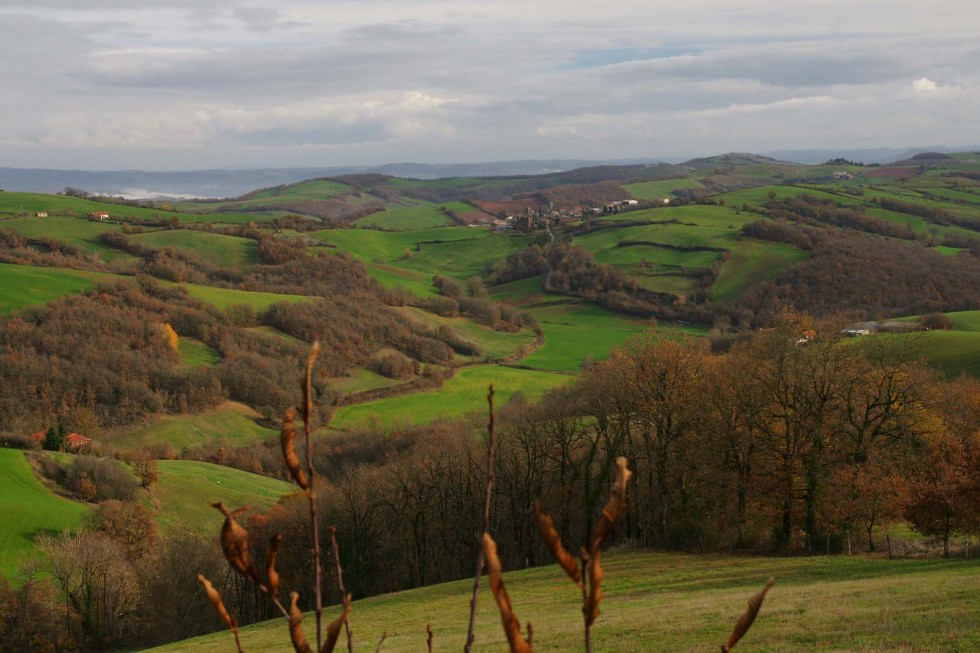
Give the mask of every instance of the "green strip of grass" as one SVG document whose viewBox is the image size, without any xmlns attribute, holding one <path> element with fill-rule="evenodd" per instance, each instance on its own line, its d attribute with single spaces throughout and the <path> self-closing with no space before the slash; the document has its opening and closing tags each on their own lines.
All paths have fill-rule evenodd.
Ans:
<svg viewBox="0 0 980 653">
<path fill-rule="evenodd" d="M 0 263 L 0 313 L 7 313 L 25 306 L 42 304 L 66 295 L 82 293 L 95 287 L 99 281 L 109 281 L 121 278 L 117 275 L 64 269 Z"/>
<path fill-rule="evenodd" d="M 286 482 L 218 465 L 198 461 L 162 460 L 158 462 L 159 480 L 152 488 L 154 497 L 160 504 L 155 518 L 165 530 L 183 527 L 205 534 L 218 534 L 224 517 L 209 504 L 221 501 L 231 509 L 246 505 L 256 510 L 268 509 L 283 495 L 294 490 L 294 486 Z"/>
<path fill-rule="evenodd" d="M 185 446 L 202 443 L 217 439 L 227 439 L 233 441 L 246 442 L 252 439 L 263 440 L 276 434 L 273 430 L 262 427 L 255 423 L 253 418 L 259 415 L 247 406 L 233 402 L 226 402 L 215 409 L 195 414 L 184 414 L 158 417 L 152 424 L 116 434 L 110 439 L 113 446 L 120 448 L 133 448 L 152 444 L 169 443 L 179 451 Z"/>
<path fill-rule="evenodd" d="M 548 390 L 567 383 L 571 377 L 543 372 L 491 365 L 460 368 L 453 378 L 446 382 L 441 390 L 394 397 L 340 408 L 334 419 L 333 426 L 344 429 L 369 427 L 376 424 L 389 428 L 405 424 L 425 424 L 444 418 L 458 418 L 468 413 L 486 411 L 486 395 L 489 384 L 494 383 L 498 406 L 503 405 L 518 389 L 530 399 L 538 397 Z"/>
<path fill-rule="evenodd" d="M 56 535 L 64 530 L 77 528 L 89 511 L 87 506 L 55 495 L 42 485 L 35 476 L 23 451 L 0 448 L 0 573 L 11 579 L 19 565 L 35 552 L 35 538 L 39 535 Z"/>
</svg>

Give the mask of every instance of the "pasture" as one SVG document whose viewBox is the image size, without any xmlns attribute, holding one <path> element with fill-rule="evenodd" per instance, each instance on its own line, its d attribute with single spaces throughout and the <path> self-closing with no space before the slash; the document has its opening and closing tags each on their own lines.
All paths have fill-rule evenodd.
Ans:
<svg viewBox="0 0 980 653">
<path fill-rule="evenodd" d="M 220 531 L 223 516 L 209 504 L 222 501 L 230 510 L 247 504 L 256 510 L 267 510 L 283 495 L 295 489 L 293 485 L 284 481 L 205 462 L 177 460 L 160 460 L 158 464 L 159 479 L 152 487 L 152 493 L 159 505 L 154 517 L 163 530 L 186 528 L 205 535 L 215 535 Z"/>
<path fill-rule="evenodd" d="M 130 254 L 103 244 L 99 239 L 100 234 L 109 231 L 118 231 L 118 225 L 90 221 L 83 218 L 56 216 L 50 216 L 46 218 L 26 217 L 0 221 L 0 228 L 8 229 L 26 238 L 33 239 L 48 239 L 63 242 L 77 247 L 87 254 L 97 255 L 105 261 L 112 261 L 134 259 Z"/>
<path fill-rule="evenodd" d="M 75 270 L 0 263 L 0 315 L 26 306 L 43 304 L 63 296 L 85 292 L 92 289 L 100 282 L 120 279 L 119 275 Z"/>
<path fill-rule="evenodd" d="M 366 216 L 355 221 L 354 226 L 365 228 L 399 231 L 406 231 L 423 230 L 453 225 L 453 220 L 443 209 L 454 211 L 460 213 L 477 210 L 473 207 L 464 203 L 455 203 L 435 204 L 418 200 L 412 200 L 386 205 L 385 210 Z"/>
<path fill-rule="evenodd" d="M 728 261 L 724 263 L 712 287 L 712 298 L 721 301 L 734 301 L 746 290 L 756 284 L 775 279 L 785 268 L 810 257 L 808 252 L 786 244 L 745 239 L 741 239 Z"/>
<path fill-rule="evenodd" d="M 220 267 L 241 268 L 258 262 L 257 243 L 251 239 L 187 229 L 165 230 L 134 235 L 131 237 L 134 242 L 153 249 L 171 247 L 190 254 Z"/>
<path fill-rule="evenodd" d="M 622 188 L 633 197 L 637 199 L 654 201 L 666 198 L 670 198 L 673 191 L 700 189 L 704 187 L 702 183 L 692 178 L 679 178 L 681 179 L 658 180 L 623 185 Z"/>
<path fill-rule="evenodd" d="M 216 440 L 227 440 L 242 444 L 252 440 L 262 440 L 276 435 L 277 431 L 259 426 L 253 419 L 259 416 L 254 410 L 240 403 L 228 401 L 213 409 L 195 414 L 161 415 L 148 425 L 128 428 L 111 434 L 106 439 L 114 447 L 124 449 L 167 443 L 179 451 L 185 447 Z"/>
<path fill-rule="evenodd" d="M 303 295 L 288 295 L 282 294 L 221 288 L 189 283 L 178 284 L 185 289 L 192 298 L 208 303 L 222 310 L 238 305 L 248 305 L 258 312 L 277 302 L 293 302 L 314 301 L 314 299 Z"/>
<path fill-rule="evenodd" d="M 771 577 L 777 579 L 751 629 L 736 650 L 752 653 L 776 651 L 918 651 L 927 652 L 970 651 L 980 649 L 980 632 L 975 626 L 980 604 L 976 589 L 980 560 L 893 560 L 863 557 L 822 557 L 776 558 L 641 552 L 604 554 L 603 603 L 592 634 L 595 651 L 717 651 L 746 607 L 746 600 Z M 385 630 L 388 634 L 383 650 L 392 653 L 425 650 L 426 623 L 432 623 L 436 651 L 460 650 L 465 642 L 472 579 L 354 601 L 350 620 L 357 648 L 371 651 Z M 535 651 L 582 651 L 581 594 L 556 565 L 503 574 L 508 593 L 520 621 L 533 623 Z M 484 581 L 478 605 L 476 651 L 507 649 L 498 611 Z M 257 653 L 288 650 L 290 638 L 282 618 L 244 628 L 241 634 L 243 649 Z M 234 647 L 231 634 L 226 631 L 154 649 L 158 653 L 219 653 Z M 312 616 L 307 614 L 304 625 L 309 637 L 312 632 Z M 335 605 L 326 612 L 329 620 L 337 613 Z"/>
<path fill-rule="evenodd" d="M 41 484 L 34 474 L 24 452 L 19 450 L 0 448 L 0 524 L 0 572 L 9 579 L 13 578 L 18 566 L 35 552 L 35 540 L 38 535 L 56 535 L 64 530 L 77 528 L 89 512 L 89 506 L 56 495 Z"/>
<path fill-rule="evenodd" d="M 460 418 L 469 413 L 486 413 L 487 407 L 486 396 L 489 384 L 494 383 L 496 395 L 496 406 L 502 406 L 516 391 L 521 391 L 528 399 L 535 399 L 548 390 L 569 382 L 573 377 L 545 372 L 512 368 L 494 365 L 483 365 L 458 369 L 454 377 L 446 382 L 442 389 L 388 398 L 339 408 L 331 426 L 338 429 L 371 428 L 379 427 L 386 429 L 396 428 L 400 425 L 429 423 L 442 418 Z"/>
</svg>

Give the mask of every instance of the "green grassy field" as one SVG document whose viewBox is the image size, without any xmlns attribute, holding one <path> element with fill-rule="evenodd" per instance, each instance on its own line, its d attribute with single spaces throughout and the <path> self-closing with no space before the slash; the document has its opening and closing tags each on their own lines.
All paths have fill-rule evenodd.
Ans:
<svg viewBox="0 0 980 653">
<path fill-rule="evenodd" d="M 391 379 L 368 369 L 356 368 L 351 370 L 349 375 L 344 377 L 334 377 L 330 379 L 330 387 L 346 395 L 379 388 L 386 388 L 395 386 L 404 382 L 403 380 Z"/>
<path fill-rule="evenodd" d="M 741 239 L 734 250 L 730 259 L 726 261 L 712 287 L 712 295 L 714 299 L 722 301 L 734 301 L 746 290 L 757 283 L 772 280 L 787 267 L 808 258 L 809 253 L 787 244 Z"/>
<path fill-rule="evenodd" d="M 107 231 L 119 231 L 118 225 L 90 221 L 84 218 L 53 216 L 45 218 L 27 217 L 0 221 L 0 228 L 7 229 L 27 238 L 38 239 L 52 239 L 74 245 L 89 254 L 96 254 L 106 261 L 133 259 L 132 255 L 105 245 L 99 239 L 100 234 Z"/>
<path fill-rule="evenodd" d="M 195 339 L 186 336 L 179 339 L 179 353 L 181 365 L 186 367 L 195 368 L 201 366 L 212 366 L 220 362 L 221 356 L 219 352 L 205 343 Z"/>
<path fill-rule="evenodd" d="M 602 612 L 593 629 L 594 650 L 606 652 L 719 650 L 749 599 L 770 576 L 776 579 L 754 625 L 736 650 L 757 653 L 781 651 L 883 651 L 966 652 L 980 648 L 980 632 L 975 625 L 980 603 L 976 588 L 980 572 L 980 561 L 889 560 L 853 557 L 770 558 L 637 552 L 605 555 Z M 350 619 L 357 648 L 372 651 L 383 630 L 388 633 L 383 650 L 392 653 L 425 650 L 425 624 L 432 623 L 436 651 L 460 650 L 466 637 L 471 579 L 355 601 Z M 580 593 L 555 565 L 503 575 L 516 615 L 533 624 L 535 651 L 582 651 Z M 478 606 L 476 651 L 506 650 L 498 612 L 484 581 Z M 280 619 L 242 629 L 243 649 L 257 653 L 288 650 L 289 640 L 284 620 Z M 234 646 L 230 632 L 221 632 L 152 650 L 162 653 L 216 653 Z M 309 637 L 312 618 L 308 614 L 304 626 Z M 336 608 L 329 609 L 328 619 L 336 615 Z"/>
<path fill-rule="evenodd" d="M 0 448 L 0 572 L 9 579 L 16 572 L 18 565 L 29 557 L 34 550 L 35 539 L 39 534 L 55 535 L 66 529 L 73 529 L 79 526 L 90 510 L 87 506 L 55 495 L 42 485 L 35 476 L 24 453 L 19 450 Z"/>
<path fill-rule="evenodd" d="M 592 305 L 584 304 L 567 304 L 533 309 L 529 311 L 538 319 L 545 336 L 545 343 L 520 364 L 536 368 L 572 373 L 577 373 L 585 359 L 590 356 L 596 360 L 601 360 L 607 357 L 613 348 L 621 346 L 625 341 L 649 328 L 649 321 L 614 314 Z"/>
<path fill-rule="evenodd" d="M 414 271 L 401 269 L 391 265 L 374 263 L 365 263 L 367 272 L 381 283 L 385 288 L 399 288 L 422 297 L 439 295 L 437 290 L 432 284 L 432 275 Z"/>
<path fill-rule="evenodd" d="M 0 263 L 0 313 L 6 313 L 25 306 L 43 304 L 62 296 L 84 292 L 92 289 L 101 281 L 111 281 L 123 278 L 118 275 L 75 270 Z"/>
<path fill-rule="evenodd" d="M 187 528 L 203 534 L 216 535 L 220 530 L 223 519 L 222 515 L 208 504 L 221 501 L 231 509 L 246 505 L 258 510 L 268 509 L 284 494 L 296 488 L 287 482 L 205 462 L 176 460 L 160 460 L 158 464 L 159 480 L 152 488 L 153 496 L 160 504 L 155 516 L 162 529 L 168 530 L 179 527 Z"/>
<path fill-rule="evenodd" d="M 632 197 L 642 200 L 659 200 L 665 198 L 670 198 L 672 191 L 679 190 L 703 188 L 703 184 L 697 180 L 692 178 L 681 178 L 683 179 L 659 180 L 623 185 L 622 188 L 628 192 Z"/>
<path fill-rule="evenodd" d="M 210 304 L 222 310 L 234 305 L 247 305 L 260 311 L 275 303 L 284 301 L 293 302 L 314 301 L 313 298 L 300 295 L 291 295 L 220 288 L 188 283 L 178 284 L 187 290 L 191 297 Z"/>
<path fill-rule="evenodd" d="M 954 328 L 949 331 L 933 331 L 917 334 L 921 338 L 924 358 L 933 366 L 952 376 L 967 374 L 980 378 L 980 311 L 947 312 Z"/>
<path fill-rule="evenodd" d="M 523 346 L 534 342 L 535 334 L 529 327 L 514 333 L 497 331 L 487 326 L 463 317 L 447 318 L 413 307 L 403 307 L 396 310 L 412 321 L 434 329 L 444 326 L 453 330 L 462 337 L 480 346 L 483 351 L 483 356 L 489 356 L 493 358 L 501 358 L 512 355 Z"/>
<path fill-rule="evenodd" d="M 439 390 L 400 396 L 344 407 L 338 410 L 332 424 L 335 428 L 346 429 L 379 425 L 387 429 L 406 424 L 423 424 L 442 418 L 458 418 L 468 413 L 486 411 L 486 395 L 489 384 L 494 383 L 497 406 L 503 405 L 515 391 L 521 390 L 530 400 L 538 397 L 548 390 L 569 382 L 572 377 L 544 372 L 511 368 L 493 365 L 484 365 L 462 368 Z"/>
<path fill-rule="evenodd" d="M 169 443 L 178 451 L 186 446 L 218 439 L 225 439 L 242 443 L 255 439 L 265 440 L 278 432 L 258 426 L 253 420 L 258 414 L 250 408 L 235 402 L 226 402 L 215 409 L 201 413 L 161 416 L 149 425 L 127 430 L 113 434 L 109 439 L 110 443 L 117 448 L 131 448 L 160 443 Z"/>
<path fill-rule="evenodd" d="M 444 208 L 457 212 L 468 212 L 478 210 L 474 207 L 464 203 L 453 203 L 437 204 L 415 200 L 386 205 L 385 210 L 359 219 L 354 222 L 356 226 L 364 228 L 404 231 L 423 230 L 452 225 L 453 221 L 449 215 L 440 209 Z"/>
<path fill-rule="evenodd" d="M 152 232 L 132 236 L 133 241 L 154 249 L 170 247 L 192 254 L 203 260 L 222 267 L 238 268 L 258 263 L 257 244 L 254 240 L 226 235 L 186 229 L 177 229 Z"/>
</svg>

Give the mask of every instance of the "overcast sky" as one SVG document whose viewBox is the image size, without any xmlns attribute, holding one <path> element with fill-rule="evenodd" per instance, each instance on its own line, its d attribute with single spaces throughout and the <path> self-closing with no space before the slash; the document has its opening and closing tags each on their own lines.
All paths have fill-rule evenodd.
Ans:
<svg viewBox="0 0 980 653">
<path fill-rule="evenodd" d="M 609 0 L 443 0 L 0 0 L 0 166 L 99 169 L 140 168 L 145 170 L 353 165 L 393 162 L 470 162 L 540 158 L 656 158 L 795 148 L 963 145 L 980 143 L 980 1 L 954 0 Z"/>
</svg>

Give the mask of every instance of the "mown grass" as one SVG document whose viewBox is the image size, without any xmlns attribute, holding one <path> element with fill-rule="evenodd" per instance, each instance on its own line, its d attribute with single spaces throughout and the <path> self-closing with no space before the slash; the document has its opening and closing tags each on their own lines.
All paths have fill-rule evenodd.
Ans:
<svg viewBox="0 0 980 653">
<path fill-rule="evenodd" d="M 0 263 L 0 313 L 6 313 L 26 306 L 43 304 L 63 296 L 81 293 L 92 289 L 101 281 L 113 281 L 123 277 L 110 274 L 75 270 Z"/>
<path fill-rule="evenodd" d="M 359 219 L 354 222 L 357 227 L 365 228 L 405 231 L 422 230 L 447 226 L 453 224 L 452 220 L 448 214 L 441 210 L 444 206 L 457 211 L 472 211 L 477 209 L 468 205 L 455 203 L 446 205 L 417 201 L 386 205 L 384 211 L 374 213 Z"/>
<path fill-rule="evenodd" d="M 174 460 L 162 460 L 158 463 L 159 479 L 152 487 L 152 493 L 159 507 L 155 514 L 156 520 L 164 530 L 183 528 L 209 535 L 215 535 L 220 531 L 223 516 L 209 504 L 222 501 L 230 508 L 248 505 L 257 510 L 267 510 L 283 495 L 295 489 L 291 483 L 219 465 L 196 461 Z"/>
<path fill-rule="evenodd" d="M 399 288 L 422 297 L 439 295 L 437 290 L 432 284 L 432 276 L 424 273 L 401 269 L 388 264 L 366 263 L 365 265 L 367 272 L 386 288 Z"/>
<path fill-rule="evenodd" d="M 336 414 L 331 426 L 341 429 L 376 427 L 389 429 L 403 425 L 429 423 L 442 418 L 458 418 L 472 412 L 486 411 L 486 395 L 489 384 L 494 383 L 497 406 L 503 405 L 518 390 L 530 399 L 539 398 L 545 391 L 569 382 L 572 377 L 539 371 L 519 369 L 493 365 L 483 365 L 458 369 L 453 378 L 447 381 L 440 390 L 393 397 L 375 401 L 343 407 Z"/>
<path fill-rule="evenodd" d="M 178 347 L 181 365 L 192 368 L 196 368 L 201 366 L 211 367 L 221 361 L 221 356 L 219 352 L 205 343 L 189 337 L 184 336 L 180 337 Z"/>
<path fill-rule="evenodd" d="M 76 529 L 89 512 L 88 506 L 55 495 L 41 484 L 34 474 L 24 452 L 19 450 L 0 448 L 0 573 L 11 579 L 19 566 L 35 552 L 35 539 L 39 534 L 56 535 L 66 529 Z"/>
<path fill-rule="evenodd" d="M 636 552 L 605 554 L 602 612 L 593 630 L 594 650 L 606 652 L 718 650 L 745 607 L 746 601 L 770 577 L 777 578 L 754 625 L 737 649 L 748 653 L 783 651 L 922 651 L 926 652 L 971 651 L 980 647 L 980 631 L 975 627 L 980 598 L 976 591 L 980 561 L 896 560 L 850 557 L 776 558 Z M 432 623 L 436 651 L 460 650 L 465 639 L 472 580 L 455 582 L 355 601 L 351 617 L 356 647 L 372 651 L 383 630 L 389 634 L 382 649 L 391 653 L 425 650 L 425 623 Z M 506 573 L 504 579 L 517 616 L 533 624 L 535 651 L 582 651 L 580 593 L 556 566 Z M 478 606 L 476 651 L 507 650 L 499 615 L 484 582 Z M 256 653 L 289 650 L 289 637 L 283 619 L 247 627 L 242 632 L 243 648 Z M 227 651 L 233 645 L 230 633 L 222 632 L 152 650 L 162 653 Z M 308 615 L 304 626 L 310 634 L 312 618 Z"/>
<path fill-rule="evenodd" d="M 109 439 L 112 445 L 118 448 L 137 448 L 143 446 L 165 443 L 171 444 L 178 452 L 186 446 L 222 439 L 242 443 L 255 439 L 263 440 L 276 434 L 276 431 L 259 426 L 253 419 L 259 414 L 245 405 L 228 401 L 211 410 L 198 413 L 159 416 L 149 425 L 129 429 L 113 434 Z"/>
<path fill-rule="evenodd" d="M 103 244 L 99 239 L 100 234 L 109 231 L 119 231 L 119 226 L 73 217 L 50 216 L 46 218 L 27 217 L 0 221 L 0 228 L 8 229 L 24 237 L 34 239 L 51 239 L 70 244 L 89 254 L 95 254 L 107 262 L 134 258 L 130 254 Z M 1 197 L 6 193 L 0 193 Z"/>
<path fill-rule="evenodd" d="M 188 294 L 194 298 L 212 305 L 219 309 L 223 310 L 235 305 L 246 305 L 260 311 L 277 302 L 295 302 L 314 301 L 313 298 L 301 295 L 288 295 L 282 294 L 211 287 L 197 284 L 184 283 L 179 285 L 187 290 Z"/>
<path fill-rule="evenodd" d="M 535 335 L 532 329 L 526 328 L 516 332 L 504 332 L 495 330 L 486 325 L 476 322 L 464 317 L 447 318 L 413 307 L 403 307 L 396 310 L 415 322 L 434 329 L 444 326 L 450 328 L 462 337 L 478 345 L 483 352 L 482 357 L 500 358 L 512 355 L 523 346 L 532 343 L 535 339 Z"/>
<path fill-rule="evenodd" d="M 733 301 L 748 289 L 756 284 L 773 279 L 786 268 L 809 257 L 809 253 L 787 244 L 741 239 L 728 261 L 724 263 L 719 274 L 712 287 L 712 298 L 721 301 Z"/>
<path fill-rule="evenodd" d="M 346 395 L 379 388 L 386 388 L 395 386 L 404 382 L 403 380 L 391 379 L 368 369 L 360 368 L 354 368 L 346 377 L 334 377 L 330 379 L 330 387 Z"/>
<path fill-rule="evenodd" d="M 650 181 L 639 183 L 622 185 L 622 188 L 634 198 L 642 200 L 659 200 L 665 198 L 670 198 L 673 191 L 678 190 L 694 189 L 703 188 L 703 184 L 697 180 L 692 178 L 680 178 L 682 179 L 659 180 Z"/>
<path fill-rule="evenodd" d="M 614 314 L 593 305 L 583 304 L 567 304 L 534 309 L 530 311 L 538 320 L 545 335 L 545 343 L 520 364 L 535 368 L 572 373 L 577 373 L 586 359 L 602 360 L 608 356 L 612 349 L 622 346 L 628 339 L 648 329 L 651 323 L 644 320 Z"/>
<path fill-rule="evenodd" d="M 251 239 L 187 229 L 165 230 L 133 235 L 132 239 L 139 244 L 155 249 L 171 247 L 194 255 L 201 259 L 222 267 L 241 268 L 258 262 L 257 243 Z"/>
</svg>

